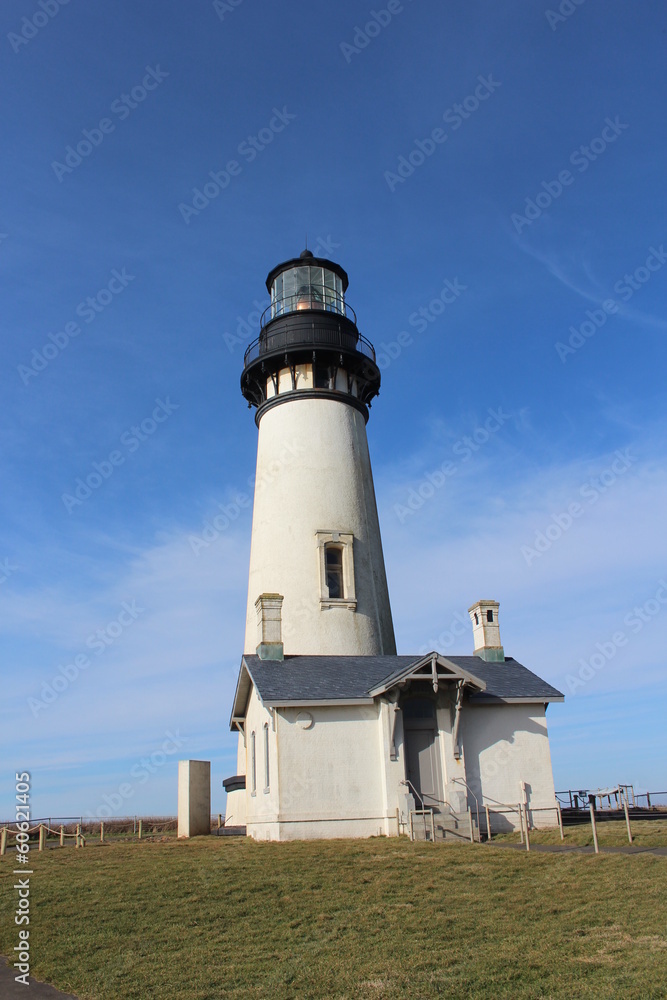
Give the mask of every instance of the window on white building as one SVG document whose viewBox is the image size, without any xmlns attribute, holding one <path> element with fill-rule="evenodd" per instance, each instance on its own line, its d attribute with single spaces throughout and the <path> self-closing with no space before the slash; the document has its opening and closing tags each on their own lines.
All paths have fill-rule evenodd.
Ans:
<svg viewBox="0 0 667 1000">
<path fill-rule="evenodd" d="M 269 752 L 269 728 L 268 723 L 265 723 L 263 728 L 264 736 L 264 792 L 268 792 L 270 788 L 270 775 Z"/>
<path fill-rule="evenodd" d="M 251 793 L 256 795 L 256 735 L 254 731 L 251 734 L 250 746 L 251 764 Z"/>
</svg>

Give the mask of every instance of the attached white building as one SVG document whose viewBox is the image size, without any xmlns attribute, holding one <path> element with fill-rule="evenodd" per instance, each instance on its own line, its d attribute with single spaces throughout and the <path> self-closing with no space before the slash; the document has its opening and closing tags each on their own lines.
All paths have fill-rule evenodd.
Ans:
<svg viewBox="0 0 667 1000">
<path fill-rule="evenodd" d="M 262 320 L 259 339 L 247 349 L 241 389 L 255 407 L 259 434 L 245 643 L 230 723 L 239 734 L 237 774 L 224 782 L 228 795 L 226 822 L 259 839 L 281 839 L 391 835 L 407 831 L 413 813 L 433 813 L 435 834 L 469 836 L 471 816 L 484 832 L 487 806 L 494 830 L 519 826 L 518 803 L 524 803 L 535 826 L 554 825 L 557 819 L 546 719 L 547 703 L 564 700 L 562 694 L 502 651 L 496 601 L 479 601 L 469 609 L 475 646 L 472 656 L 397 656 L 366 434 L 367 411 L 381 384 L 373 348 L 358 332 L 355 315 L 345 301 L 348 277 L 339 265 L 306 252 L 274 268 L 266 279 L 272 302 Z"/>
</svg>

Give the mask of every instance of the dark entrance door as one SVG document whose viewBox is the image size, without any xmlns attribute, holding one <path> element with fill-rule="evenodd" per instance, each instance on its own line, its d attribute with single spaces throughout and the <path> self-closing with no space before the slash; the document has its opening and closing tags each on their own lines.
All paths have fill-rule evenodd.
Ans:
<svg viewBox="0 0 667 1000">
<path fill-rule="evenodd" d="M 414 698 L 405 702 L 402 708 L 403 714 L 406 761 L 406 777 L 423 801 L 424 807 L 439 811 L 443 799 L 437 726 L 434 703 L 425 698 Z M 421 802 L 417 798 L 416 807 L 421 809 Z"/>
</svg>

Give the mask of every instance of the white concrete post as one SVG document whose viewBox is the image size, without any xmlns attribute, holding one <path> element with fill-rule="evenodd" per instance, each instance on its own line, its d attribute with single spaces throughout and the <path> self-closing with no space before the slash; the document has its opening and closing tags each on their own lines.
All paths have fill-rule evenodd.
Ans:
<svg viewBox="0 0 667 1000">
<path fill-rule="evenodd" d="M 178 838 L 187 838 L 210 833 L 211 802 L 210 761 L 184 760 L 179 762 L 178 781 Z"/>
</svg>

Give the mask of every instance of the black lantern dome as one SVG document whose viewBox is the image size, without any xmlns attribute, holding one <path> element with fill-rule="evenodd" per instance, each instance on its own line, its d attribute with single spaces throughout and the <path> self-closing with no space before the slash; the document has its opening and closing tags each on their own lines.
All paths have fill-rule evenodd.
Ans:
<svg viewBox="0 0 667 1000">
<path fill-rule="evenodd" d="M 330 260 L 316 257 L 307 249 L 298 256 L 278 265 L 269 272 L 265 283 L 272 300 L 260 319 L 260 335 L 245 351 L 241 388 L 250 405 L 258 407 L 257 422 L 266 407 L 299 396 L 325 395 L 352 403 L 368 417 L 367 406 L 380 389 L 380 374 L 372 344 L 359 334 L 355 312 L 345 300 L 349 277 L 341 266 Z M 287 370 L 291 375 L 286 388 L 281 374 Z M 342 371 L 347 379 L 339 377 Z"/>
</svg>

